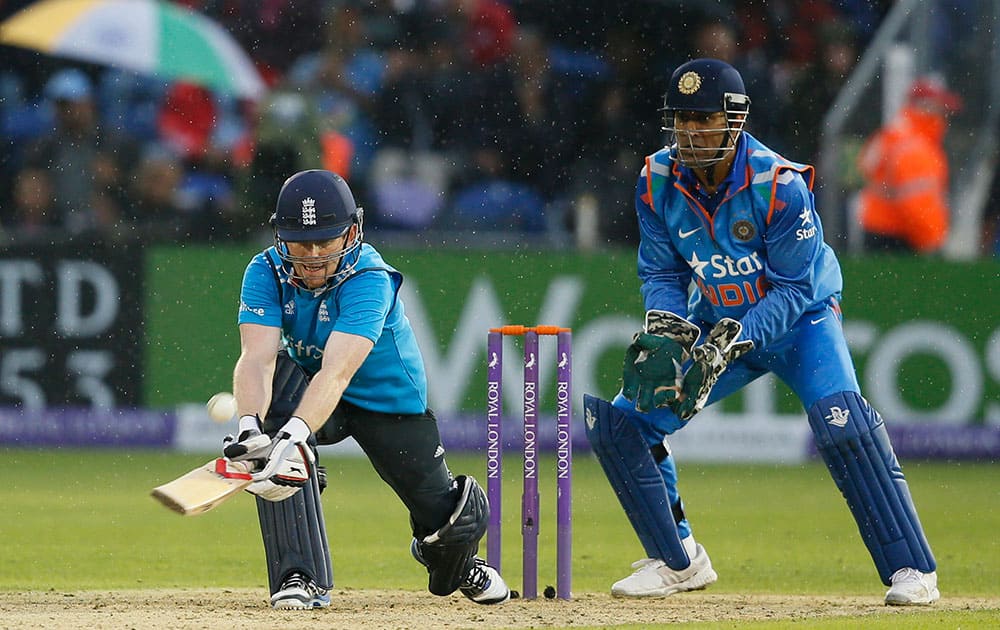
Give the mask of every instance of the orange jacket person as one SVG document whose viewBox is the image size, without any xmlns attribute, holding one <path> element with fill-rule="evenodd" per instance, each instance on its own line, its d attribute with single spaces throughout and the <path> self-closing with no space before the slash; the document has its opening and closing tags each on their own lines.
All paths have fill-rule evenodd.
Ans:
<svg viewBox="0 0 1000 630">
<path fill-rule="evenodd" d="M 948 114 L 959 110 L 962 105 L 960 97 L 947 89 L 937 80 L 924 78 L 914 82 L 907 101 L 895 120 L 880 129 L 867 142 L 860 153 L 859 168 L 867 183 L 860 194 L 860 214 L 867 249 L 908 250 L 929 253 L 936 251 L 943 245 L 949 229 L 948 182 L 948 161 L 943 146 Z"/>
</svg>

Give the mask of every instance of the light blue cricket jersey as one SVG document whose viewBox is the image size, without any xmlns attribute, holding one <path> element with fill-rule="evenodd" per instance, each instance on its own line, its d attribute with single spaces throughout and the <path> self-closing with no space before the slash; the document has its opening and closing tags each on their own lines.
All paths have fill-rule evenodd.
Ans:
<svg viewBox="0 0 1000 630">
<path fill-rule="evenodd" d="M 804 313 L 820 309 L 843 290 L 841 271 L 834 252 L 823 240 L 823 231 L 812 194 L 813 167 L 785 160 L 744 131 L 737 145 L 733 168 L 720 189 L 714 214 L 710 214 L 692 171 L 672 161 L 669 147 L 647 157 L 637 185 L 636 204 L 640 228 L 638 268 L 646 308 L 688 314 L 710 324 L 726 316 L 742 322 L 742 338 L 753 340 L 757 348 L 764 348 L 787 332 Z M 691 280 L 695 287 L 689 296 Z"/>
<path fill-rule="evenodd" d="M 422 414 L 427 408 L 427 388 L 423 360 L 398 293 L 403 279 L 401 274 L 385 262 L 372 246 L 362 244 L 355 273 L 335 288 L 319 293 L 293 286 L 274 246 L 258 254 L 249 262 L 244 275 L 238 318 L 239 323 L 252 323 L 281 328 L 283 343 L 290 357 L 311 376 L 320 369 L 326 342 L 332 331 L 357 335 L 370 339 L 375 345 L 348 385 L 342 399 L 367 410 L 396 414 Z"/>
</svg>

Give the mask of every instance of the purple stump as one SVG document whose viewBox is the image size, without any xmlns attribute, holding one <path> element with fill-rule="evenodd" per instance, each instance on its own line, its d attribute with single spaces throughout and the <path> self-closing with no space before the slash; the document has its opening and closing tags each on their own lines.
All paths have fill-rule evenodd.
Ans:
<svg viewBox="0 0 1000 630">
<path fill-rule="evenodd" d="M 490 514 L 487 532 L 487 562 L 501 574 L 502 475 L 503 443 L 501 420 L 503 407 L 502 388 L 502 355 L 503 333 L 490 331 L 488 335 L 487 364 L 487 429 L 486 433 L 487 467 L 487 497 L 490 508 Z"/>
<path fill-rule="evenodd" d="M 556 470 L 557 480 L 557 597 L 564 599 L 571 599 L 572 533 L 572 391 L 572 361 L 571 332 L 565 331 L 557 334 L 557 385 L 556 396 L 557 418 L 557 433 L 556 438 L 557 460 Z"/>
<path fill-rule="evenodd" d="M 523 424 L 524 447 L 522 511 L 523 571 L 522 598 L 531 600 L 537 598 L 537 582 L 539 515 L 538 473 L 536 439 L 537 441 L 537 414 L 539 373 L 538 334 L 532 330 L 524 334 L 524 378 L 523 393 L 524 401 Z"/>
</svg>

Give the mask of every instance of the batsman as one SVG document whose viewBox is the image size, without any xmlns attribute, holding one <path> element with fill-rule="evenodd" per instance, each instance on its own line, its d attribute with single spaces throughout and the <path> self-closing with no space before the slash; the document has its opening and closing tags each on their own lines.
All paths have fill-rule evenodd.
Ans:
<svg viewBox="0 0 1000 630">
<path fill-rule="evenodd" d="M 403 278 L 363 237 L 363 214 L 345 180 L 328 170 L 307 170 L 293 175 L 282 185 L 271 221 L 275 244 L 253 257 L 244 273 L 238 315 L 241 349 L 233 377 L 239 424 L 238 436 L 227 438 L 223 451 L 227 459 L 254 463 L 253 483 L 246 490 L 255 495 L 266 558 L 271 606 L 282 610 L 328 607 L 333 583 L 332 565 L 320 496 L 328 479 L 318 463 L 317 445 L 333 444 L 353 436 L 378 473 L 409 510 L 411 532 L 410 553 L 426 568 L 430 593 L 443 596 L 458 590 L 478 605 L 507 602 L 511 593 L 499 573 L 476 555 L 487 526 L 490 508 L 484 492 L 471 476 L 453 476 L 447 466 L 434 413 L 427 407 L 427 385 L 422 357 L 398 294 Z"/>
<path fill-rule="evenodd" d="M 644 330 L 636 334 L 624 358 L 622 389 L 612 402 L 585 396 L 587 435 L 648 557 L 633 564 L 634 573 L 612 585 L 612 594 L 621 597 L 658 597 L 705 588 L 718 579 L 705 548 L 695 541 L 678 489 L 677 470 L 666 437 L 685 426 L 700 411 L 770 371 L 789 386 L 803 405 L 819 452 L 851 512 L 881 580 L 887 586 L 886 605 L 925 605 L 938 599 L 936 564 L 881 417 L 862 396 L 844 335 L 840 306 L 842 275 L 835 253 L 826 243 L 812 193 L 813 167 L 785 160 L 745 130 L 751 104 L 739 72 L 718 59 L 695 59 L 676 68 L 671 77 L 661 110 L 670 145 L 647 157 L 638 181 L 635 203 L 640 231 L 638 270 L 646 311 Z"/>
</svg>

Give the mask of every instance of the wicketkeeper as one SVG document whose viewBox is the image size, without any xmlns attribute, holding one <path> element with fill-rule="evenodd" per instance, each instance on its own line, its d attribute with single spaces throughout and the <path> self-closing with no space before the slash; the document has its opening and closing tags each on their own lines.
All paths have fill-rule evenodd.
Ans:
<svg viewBox="0 0 1000 630">
<path fill-rule="evenodd" d="M 398 293 L 403 276 L 384 261 L 374 248 L 363 242 L 363 214 L 346 182 L 332 171 L 310 170 L 295 174 L 283 183 L 271 221 L 275 244 L 252 258 L 244 274 L 238 318 L 242 351 L 235 367 L 233 391 L 238 403 L 239 435 L 226 443 L 223 454 L 232 460 L 251 460 L 256 464 L 253 484 L 247 490 L 256 495 L 273 608 L 312 608 L 328 606 L 334 581 L 320 495 L 327 482 L 318 463 L 316 444 L 333 444 L 352 436 L 366 453 L 376 471 L 408 508 L 413 537 L 409 551 L 428 571 L 430 592 L 447 596 L 457 590 L 479 605 L 506 602 L 511 593 L 498 572 L 475 554 L 488 522 L 489 506 L 484 492 L 471 476 L 453 477 L 447 466 L 434 414 L 427 407 L 427 387 L 422 358 Z"/>
<path fill-rule="evenodd" d="M 929 604 L 938 599 L 936 564 L 881 417 L 861 395 L 840 320 L 841 271 L 833 250 L 825 243 L 812 192 L 813 168 L 783 159 L 744 130 L 751 104 L 738 71 L 715 59 L 696 59 L 678 67 L 671 77 L 662 110 L 671 145 L 647 157 L 638 182 L 635 201 L 640 229 L 638 268 L 647 313 L 645 325 L 625 354 L 622 389 L 612 403 L 585 396 L 587 435 L 648 557 L 633 564 L 634 573 L 612 585 L 613 596 L 657 597 L 704 588 L 718 580 L 705 548 L 694 540 L 677 487 L 677 471 L 665 436 L 683 427 L 701 410 L 770 371 L 787 384 L 803 403 L 819 451 L 853 515 L 882 582 L 890 587 L 884 601 L 893 605 Z"/>
</svg>

